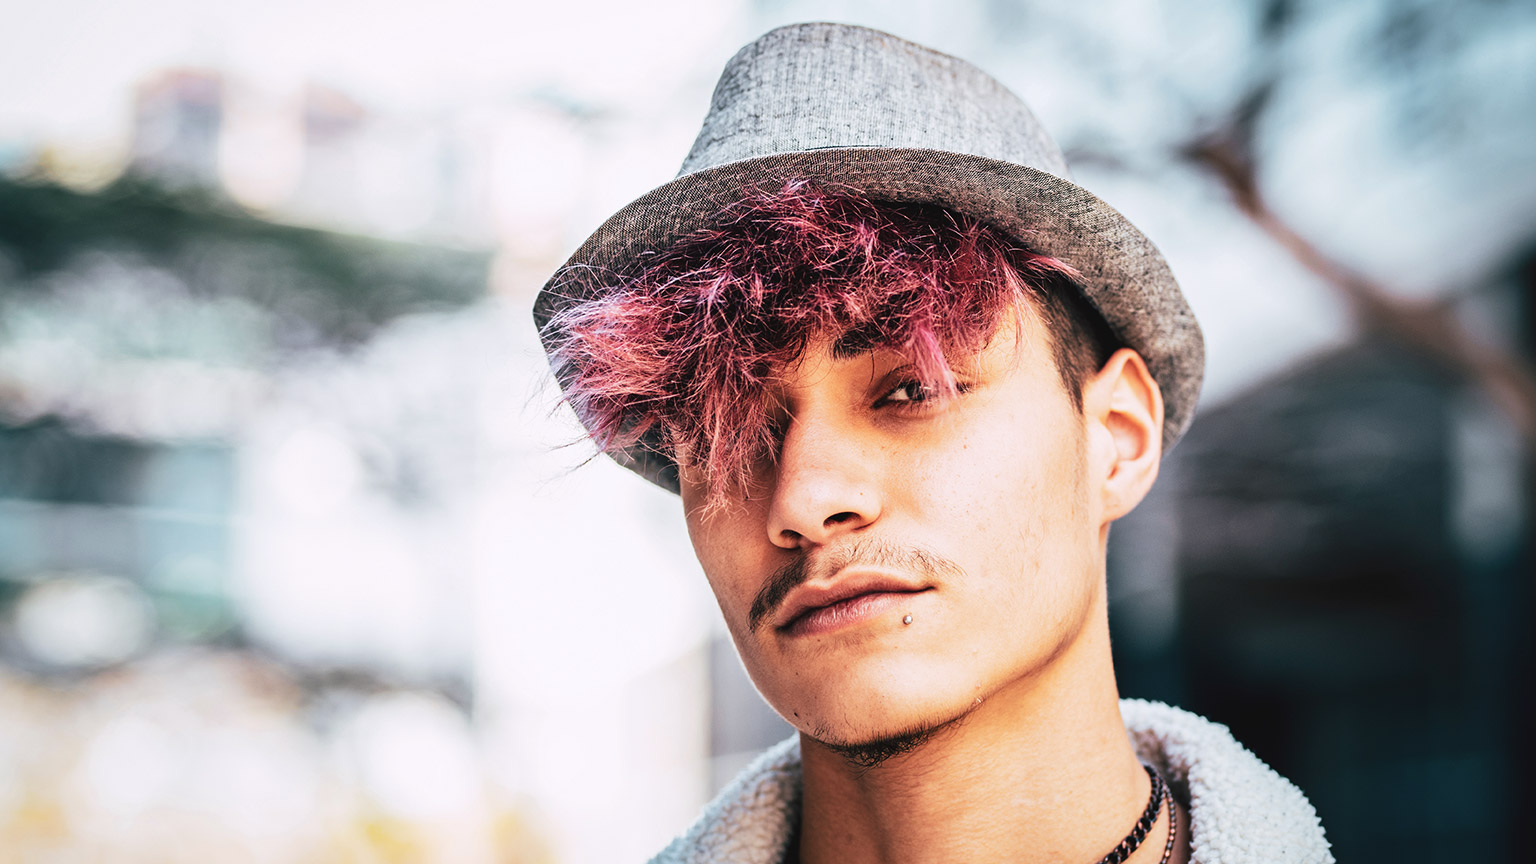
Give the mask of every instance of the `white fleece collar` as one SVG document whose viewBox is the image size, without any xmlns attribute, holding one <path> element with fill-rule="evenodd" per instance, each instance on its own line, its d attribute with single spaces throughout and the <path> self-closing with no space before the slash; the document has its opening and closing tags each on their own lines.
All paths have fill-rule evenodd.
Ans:
<svg viewBox="0 0 1536 864">
<path fill-rule="evenodd" d="M 1257 864 L 1262 861 L 1291 864 L 1330 864 L 1334 861 L 1316 813 L 1299 789 L 1275 772 L 1235 740 L 1226 727 L 1161 703 L 1122 699 L 1121 714 L 1138 755 L 1161 771 L 1180 799 L 1188 803 L 1192 826 L 1192 864 Z M 700 819 L 652 860 L 651 864 L 781 864 L 797 823 L 801 786 L 799 738 L 791 738 L 764 752 L 706 807 Z"/>
</svg>

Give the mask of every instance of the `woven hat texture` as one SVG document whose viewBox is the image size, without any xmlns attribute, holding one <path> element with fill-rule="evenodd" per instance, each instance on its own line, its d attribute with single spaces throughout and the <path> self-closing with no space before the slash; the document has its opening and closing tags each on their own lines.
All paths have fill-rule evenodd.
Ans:
<svg viewBox="0 0 1536 864">
<path fill-rule="evenodd" d="M 939 205 L 988 223 L 1030 250 L 1062 260 L 1080 272 L 1079 287 L 1122 342 L 1143 355 L 1165 401 L 1164 451 L 1173 446 L 1190 424 L 1203 374 L 1204 352 L 1201 331 L 1161 253 L 1126 217 L 1072 181 L 1062 152 L 1022 100 L 974 65 L 885 33 L 851 25 L 813 23 L 777 28 L 742 49 L 729 61 L 717 85 L 704 124 L 677 178 L 632 202 L 601 225 L 542 289 L 533 308 L 547 350 L 557 345 L 561 335 L 547 324 L 558 311 L 614 288 L 624 277 L 692 232 L 707 227 L 746 190 L 803 180 L 851 186 L 874 200 Z M 638 446 L 618 460 L 654 482 L 677 491 L 676 469 L 665 456 Z"/>
</svg>

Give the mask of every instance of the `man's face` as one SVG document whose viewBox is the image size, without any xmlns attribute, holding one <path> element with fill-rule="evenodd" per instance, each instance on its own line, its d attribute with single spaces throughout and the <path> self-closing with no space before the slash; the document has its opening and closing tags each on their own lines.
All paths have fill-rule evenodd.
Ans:
<svg viewBox="0 0 1536 864">
<path fill-rule="evenodd" d="M 959 716 L 1007 686 L 1026 683 L 1081 631 L 1103 579 L 1102 515 L 1085 474 L 1084 424 L 1053 367 L 1047 335 L 1033 310 L 1025 309 L 1018 329 L 1008 322 L 979 356 L 954 369 L 962 392 L 951 399 L 925 398 L 902 355 L 882 350 L 850 357 L 835 357 L 830 342 L 813 343 L 770 396 L 781 408 L 782 446 L 776 462 L 759 469 L 760 485 L 745 499 L 711 509 L 700 473 L 684 466 L 682 492 L 692 541 L 750 676 L 769 703 L 802 732 L 833 744 L 858 744 L 929 728 Z"/>
</svg>

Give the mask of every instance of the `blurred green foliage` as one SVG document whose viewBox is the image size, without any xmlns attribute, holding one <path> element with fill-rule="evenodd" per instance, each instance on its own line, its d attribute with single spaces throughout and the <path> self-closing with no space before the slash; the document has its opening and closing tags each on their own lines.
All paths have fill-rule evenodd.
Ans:
<svg viewBox="0 0 1536 864">
<path fill-rule="evenodd" d="M 367 339 L 383 324 L 401 315 L 457 309 L 485 295 L 491 253 L 372 239 L 267 221 L 200 190 L 173 190 L 129 174 L 96 193 L 79 192 L 51 183 L 0 178 L 0 316 L 8 303 L 50 289 L 47 274 L 67 268 L 81 256 L 94 253 L 125 257 L 172 273 L 193 297 L 242 299 L 267 311 L 280 322 L 275 336 L 287 347 L 350 346 Z"/>
</svg>

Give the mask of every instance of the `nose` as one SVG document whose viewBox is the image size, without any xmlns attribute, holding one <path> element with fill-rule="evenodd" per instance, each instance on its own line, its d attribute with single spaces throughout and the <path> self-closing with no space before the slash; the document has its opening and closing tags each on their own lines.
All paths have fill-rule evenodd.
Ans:
<svg viewBox="0 0 1536 864">
<path fill-rule="evenodd" d="M 786 430 L 776 465 L 774 486 L 766 523 L 770 541 L 784 549 L 803 549 L 826 544 L 842 535 L 855 532 L 879 519 L 881 508 L 874 458 L 857 439 L 842 432 L 796 418 Z"/>
</svg>

